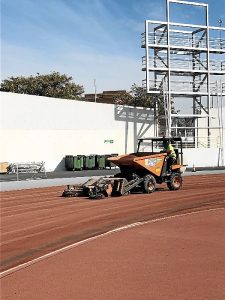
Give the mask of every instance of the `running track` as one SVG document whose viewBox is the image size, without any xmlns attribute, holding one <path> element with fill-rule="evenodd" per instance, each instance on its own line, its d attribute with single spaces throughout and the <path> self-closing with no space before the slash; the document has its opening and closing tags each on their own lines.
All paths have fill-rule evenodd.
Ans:
<svg viewBox="0 0 225 300">
<path fill-rule="evenodd" d="M 1 192 L 1 247 L 2 299 L 164 299 L 207 299 L 224 300 L 225 264 L 224 260 L 225 246 L 225 174 L 215 174 L 211 175 L 189 176 L 184 178 L 184 182 L 182 190 L 175 192 L 168 191 L 166 186 L 159 186 L 159 190 L 150 195 L 134 194 L 125 197 L 91 201 L 85 198 L 60 198 L 63 187 L 57 187 L 7 192 Z M 154 223 L 150 223 L 110 235 L 105 235 L 103 239 L 95 239 L 79 245 L 77 242 L 108 232 L 116 228 L 139 222 L 155 220 L 162 219 Z M 74 246 L 57 254 L 52 252 L 74 244 Z M 33 259 L 44 257 L 30 266 Z M 168 275 L 161 278 L 157 270 Z M 182 274 L 186 275 L 184 279 L 182 288 L 181 279 Z M 46 289 L 40 289 L 44 279 Z M 113 278 L 109 275 L 107 270 L 112 270 Z M 50 279 L 52 273 L 55 290 Z M 165 252 L 165 245 L 168 245 L 169 252 Z M 66 279 L 66 290 L 62 284 Z M 12 269 L 22 264 L 26 264 L 19 268 Z M 206 275 L 206 280 L 202 281 L 202 276 Z M 142 276 L 134 276 L 135 272 Z M 47 253 L 52 253 L 47 259 Z M 156 287 L 162 285 L 162 290 Z M 88 282 L 88 289 L 84 284 Z"/>
</svg>

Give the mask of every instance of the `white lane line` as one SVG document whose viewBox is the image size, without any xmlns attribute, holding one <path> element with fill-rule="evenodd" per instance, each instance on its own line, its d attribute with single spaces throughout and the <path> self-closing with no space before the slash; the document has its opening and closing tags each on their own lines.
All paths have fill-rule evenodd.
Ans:
<svg viewBox="0 0 225 300">
<path fill-rule="evenodd" d="M 140 226 L 161 221 L 190 215 L 199 214 L 205 212 L 221 210 L 225 210 L 225 208 L 217 208 L 213 209 L 210 209 L 199 211 L 182 214 L 172 215 L 174 216 L 163 217 L 152 220 L 140 222 L 138 222 L 127 225 L 114 229 L 102 234 L 88 238 L 57 250 L 44 255 L 37 258 L 4 271 L 0 273 L 0 278 L 4 277 L 22 269 L 26 268 L 34 264 L 63 252 L 79 246 L 81 245 L 105 236 L 122 231 L 139 226 Z"/>
</svg>

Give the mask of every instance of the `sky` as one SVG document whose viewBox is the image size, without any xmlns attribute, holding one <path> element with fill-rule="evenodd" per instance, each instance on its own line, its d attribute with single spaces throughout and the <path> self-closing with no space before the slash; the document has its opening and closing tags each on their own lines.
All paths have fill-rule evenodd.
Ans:
<svg viewBox="0 0 225 300">
<path fill-rule="evenodd" d="M 47 74 L 56 71 L 73 77 L 74 82 L 83 86 L 86 93 L 95 93 L 94 80 L 98 93 L 107 90 L 118 90 L 122 89 L 129 90 L 134 83 L 141 85 L 146 74 L 141 70 L 142 66 L 141 59 L 145 54 L 144 49 L 141 48 L 141 34 L 144 30 L 144 23 L 146 19 L 165 21 L 165 6 L 166 0 L 1 0 L 1 81 L 12 76 L 26 76 L 39 74 Z M 218 26 L 218 18 L 222 19 L 225 27 L 225 0 L 198 0 L 198 2 L 209 3 L 209 21 L 211 26 Z M 174 8 L 173 15 L 174 22 L 179 22 L 181 17 L 185 17 L 188 23 L 201 22 L 197 12 L 193 12 L 189 9 L 182 12 Z"/>
</svg>

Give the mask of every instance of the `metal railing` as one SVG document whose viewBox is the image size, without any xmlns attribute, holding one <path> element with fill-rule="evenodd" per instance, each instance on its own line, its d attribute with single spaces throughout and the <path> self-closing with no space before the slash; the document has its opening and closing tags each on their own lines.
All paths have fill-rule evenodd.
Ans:
<svg viewBox="0 0 225 300">
<path fill-rule="evenodd" d="M 177 129 L 173 128 L 171 134 L 173 136 L 180 136 L 182 139 L 183 148 L 222 148 L 223 146 L 221 142 L 221 138 L 219 133 L 219 129 L 212 129 L 210 130 L 214 131 L 212 136 L 203 135 L 203 132 L 202 134 L 198 136 L 194 136 L 194 133 L 196 129 L 188 129 L 188 128 L 176 130 Z M 159 132 L 159 136 L 163 136 L 162 135 L 166 130 L 165 126 L 160 126 Z M 201 132 L 201 129 L 198 131 Z"/>
<path fill-rule="evenodd" d="M 202 93 L 206 94 L 208 93 L 207 88 L 207 83 L 205 82 L 197 81 L 197 79 L 194 83 L 190 81 L 186 81 L 172 80 L 170 81 L 171 85 L 170 90 L 172 92 L 176 92 L 197 93 Z M 149 80 L 149 91 L 161 91 L 163 87 L 166 84 L 161 80 Z M 217 91 L 216 83 L 211 83 L 210 86 L 210 94 L 216 95 Z M 225 94 L 225 83 L 222 83 L 222 94 Z M 143 88 L 146 88 L 146 80 L 142 80 L 142 84 Z"/>
<path fill-rule="evenodd" d="M 189 71 L 198 71 L 198 70 L 207 72 L 207 60 L 203 60 L 199 61 L 190 59 L 177 57 L 178 58 L 171 58 L 170 61 L 170 68 L 173 69 L 180 70 L 178 69 Z M 161 55 L 161 59 L 157 58 L 149 57 L 149 64 L 148 68 L 157 68 L 168 69 L 167 62 L 167 57 Z M 209 61 L 209 70 L 212 71 L 218 71 L 222 72 L 225 71 L 225 61 L 223 60 L 213 60 L 215 59 Z M 146 58 L 144 55 L 142 58 L 142 67 L 146 67 Z"/>
<path fill-rule="evenodd" d="M 192 36 L 190 32 L 190 34 L 186 34 L 170 33 L 169 38 L 170 36 L 170 46 L 184 47 L 184 48 L 188 47 L 189 48 L 198 48 L 207 49 L 207 40 L 205 36 L 202 40 L 201 36 Z M 147 43 L 150 45 L 161 46 L 168 46 L 167 35 L 162 35 L 162 33 L 156 32 L 149 32 L 148 35 L 147 39 Z M 210 38 L 209 41 L 209 48 L 214 49 L 218 49 L 225 50 L 225 39 L 223 38 Z M 142 46 L 146 47 L 145 33 L 143 33 L 141 37 L 141 42 Z"/>
<path fill-rule="evenodd" d="M 182 139 L 183 143 L 183 147 L 186 148 L 219 148 L 221 147 L 220 138 L 219 136 L 212 137 L 202 136 L 200 137 L 185 137 Z"/>
</svg>

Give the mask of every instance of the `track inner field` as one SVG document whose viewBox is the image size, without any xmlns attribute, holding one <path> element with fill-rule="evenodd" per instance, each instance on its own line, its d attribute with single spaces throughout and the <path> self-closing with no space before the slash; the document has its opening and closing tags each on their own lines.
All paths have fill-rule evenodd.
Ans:
<svg viewBox="0 0 225 300">
<path fill-rule="evenodd" d="M 64 187 L 56 187 L 36 189 L 5 192 L 1 192 L 1 271 L 5 270 L 71 244 L 82 240 L 134 222 L 152 220 L 157 218 L 170 216 L 181 213 L 204 210 L 207 209 L 225 207 L 225 174 L 208 175 L 190 176 L 184 177 L 183 188 L 179 191 L 169 191 L 165 185 L 159 185 L 158 190 L 154 193 L 149 195 L 143 194 L 134 194 L 127 196 L 94 201 L 86 198 L 62 198 L 61 195 Z"/>
</svg>

